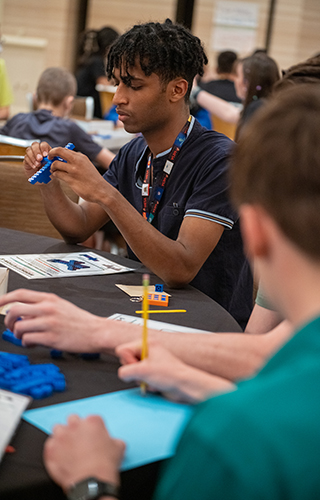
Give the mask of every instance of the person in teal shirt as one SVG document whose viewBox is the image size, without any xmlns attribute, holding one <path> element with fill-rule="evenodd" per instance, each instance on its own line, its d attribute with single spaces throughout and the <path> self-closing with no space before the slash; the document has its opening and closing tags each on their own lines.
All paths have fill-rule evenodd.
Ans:
<svg viewBox="0 0 320 500">
<path fill-rule="evenodd" d="M 255 500 L 260 499 L 314 500 L 320 495 L 319 459 L 320 455 L 320 298 L 320 88 L 300 85 L 284 92 L 265 106 L 245 129 L 233 158 L 231 169 L 232 196 L 241 216 L 242 230 L 248 256 L 255 263 L 266 294 L 275 303 L 281 316 L 289 320 L 293 328 L 291 337 L 254 377 L 234 384 L 185 364 L 156 342 L 149 342 L 147 359 L 140 361 L 141 345 L 126 345 L 116 348 L 123 364 L 119 371 L 120 379 L 142 381 L 171 397 L 192 401 L 199 401 L 182 436 L 174 457 L 168 461 L 157 485 L 154 500 L 235 499 Z M 44 448 L 44 462 L 49 474 L 64 490 L 71 499 L 90 498 L 89 489 L 83 494 L 84 488 L 100 481 L 99 492 L 94 498 L 119 498 L 118 488 L 120 481 L 119 469 L 126 445 L 109 435 L 100 417 L 93 416 L 83 419 L 72 415 L 66 425 L 57 425 Z M 38 322 L 31 314 L 33 298 L 29 295 L 28 303 L 18 306 L 9 313 L 9 324 L 15 315 L 28 316 L 27 322 Z"/>
<path fill-rule="evenodd" d="M 155 496 L 155 500 L 218 499 L 228 500 L 285 499 L 317 499 L 320 491 L 319 468 L 319 456 L 320 430 L 319 426 L 320 400 L 317 393 L 320 379 L 320 319 L 319 317 L 299 331 L 252 380 L 239 383 L 237 391 L 209 399 L 199 404 L 180 442 L 175 456 L 167 465 Z"/>
<path fill-rule="evenodd" d="M 190 498 L 209 499 L 315 499 L 320 495 L 319 459 L 320 455 L 320 403 L 318 391 L 320 379 L 320 244 L 319 235 L 320 149 L 314 133 L 315 127 L 320 126 L 320 89 L 299 86 L 283 94 L 255 119 L 243 138 L 235 155 L 232 173 L 233 198 L 240 207 L 243 231 L 249 255 L 254 258 L 268 295 L 277 303 L 282 314 L 291 321 L 296 333 L 269 361 L 253 379 L 238 383 L 236 391 L 209 399 L 197 406 L 180 442 L 175 457 L 169 462 L 157 488 L 155 499 L 185 500 Z"/>
</svg>

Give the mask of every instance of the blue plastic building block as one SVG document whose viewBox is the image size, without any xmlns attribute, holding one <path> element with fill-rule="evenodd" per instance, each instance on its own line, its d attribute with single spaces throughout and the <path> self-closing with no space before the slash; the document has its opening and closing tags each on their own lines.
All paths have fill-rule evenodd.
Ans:
<svg viewBox="0 0 320 500">
<path fill-rule="evenodd" d="M 13 344 L 20 346 L 22 346 L 22 342 L 21 339 L 18 339 L 11 330 L 7 329 L 2 333 L 2 338 L 7 341 Z"/>
<path fill-rule="evenodd" d="M 41 169 L 38 171 L 31 177 L 27 180 L 32 184 L 34 184 L 37 182 L 46 184 L 50 182 L 51 178 L 51 170 L 50 172 L 51 164 L 55 161 L 60 161 L 64 162 L 66 161 L 61 158 L 62 157 L 56 156 L 51 160 L 47 158 L 43 159 L 41 163 L 42 165 Z M 72 150 L 75 148 L 74 144 L 70 143 L 69 143 L 64 147 L 67 149 Z"/>
<path fill-rule="evenodd" d="M 11 370 L 18 367 L 29 364 L 28 356 L 24 355 L 18 355 L 0 351 L 0 367 L 4 368 L 6 370 Z"/>
<path fill-rule="evenodd" d="M 30 364 L 28 357 L 24 355 L 18 355 L 4 352 L 0 352 L 0 388 L 8 390 L 13 392 L 25 394 L 37 399 L 49 396 L 55 391 L 64 391 L 66 387 L 66 383 L 65 378 L 57 366 L 51 363 L 34 365 Z"/>
<path fill-rule="evenodd" d="M 156 284 L 155 287 L 155 292 L 163 292 L 163 285 L 161 284 Z"/>
</svg>

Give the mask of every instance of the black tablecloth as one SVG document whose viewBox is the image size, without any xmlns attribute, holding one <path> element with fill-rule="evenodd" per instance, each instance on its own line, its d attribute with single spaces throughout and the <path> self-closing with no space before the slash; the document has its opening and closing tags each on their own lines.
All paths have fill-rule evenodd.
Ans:
<svg viewBox="0 0 320 500">
<path fill-rule="evenodd" d="M 131 302 L 128 296 L 116 287 L 116 283 L 135 285 L 141 285 L 142 275 L 147 270 L 140 263 L 94 250 L 98 253 L 118 263 L 135 268 L 134 272 L 103 276 L 97 276 L 27 280 L 13 271 L 9 273 L 9 291 L 21 287 L 54 293 L 97 315 L 106 316 L 116 313 L 134 315 L 138 305 Z M 64 498 L 61 489 L 52 482 L 45 471 L 42 460 L 42 450 L 46 435 L 41 431 L 26 422 L 22 421 L 12 442 L 16 450 L 14 454 L 6 454 L 0 465 L 0 499 L 4 500 L 20 498 L 27 499 L 57 499 Z M 67 378 L 67 390 L 44 399 L 31 402 L 31 408 L 39 407 L 124 389 L 133 386 L 120 381 L 117 377 L 118 360 L 111 356 L 103 355 L 97 360 L 84 360 L 75 355 L 67 354 L 62 359 L 55 361 Z M 170 307 L 176 309 L 187 309 L 186 314 L 173 313 L 169 315 L 153 314 L 152 319 L 213 331 L 240 331 L 239 326 L 229 314 L 211 299 L 189 285 L 186 289 L 176 290 L 164 289 L 171 294 Z M 81 251 L 81 247 L 74 245 L 67 245 L 59 240 L 0 228 L 0 254 L 38 253 L 60 253 Z M 160 463 L 154 463 L 122 473 L 122 499 L 138 499 L 143 500 L 151 497 Z M 48 349 L 40 347 L 30 349 L 14 346 L 0 339 L 0 350 L 29 355 L 30 362 L 37 363 L 51 362 Z M 156 276 L 151 275 L 151 284 L 162 283 Z M 0 327 L 2 332 L 4 318 L 0 316 Z"/>
</svg>

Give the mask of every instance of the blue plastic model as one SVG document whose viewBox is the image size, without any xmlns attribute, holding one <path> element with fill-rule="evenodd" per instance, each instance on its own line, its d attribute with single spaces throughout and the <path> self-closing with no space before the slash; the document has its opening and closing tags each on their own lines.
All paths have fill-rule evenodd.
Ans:
<svg viewBox="0 0 320 500">
<path fill-rule="evenodd" d="M 43 159 L 41 163 L 42 165 L 41 169 L 38 171 L 31 177 L 27 180 L 32 184 L 34 184 L 37 182 L 46 184 L 50 182 L 51 178 L 51 170 L 50 172 L 51 164 L 55 161 L 60 161 L 64 162 L 66 161 L 61 158 L 62 157 L 56 156 L 51 160 L 47 158 Z M 72 150 L 75 148 L 74 144 L 70 143 L 69 143 L 64 147 L 67 149 Z"/>
<path fill-rule="evenodd" d="M 63 392 L 66 388 L 66 383 L 65 378 L 57 366 L 51 363 L 34 365 L 30 364 L 28 356 L 8 353 L 4 352 L 0 352 L 0 388 L 17 393 L 28 395 L 35 399 L 39 399 L 49 396 L 55 391 Z"/>
<path fill-rule="evenodd" d="M 155 292 L 163 292 L 163 285 L 161 284 L 156 284 L 155 287 Z"/>
</svg>

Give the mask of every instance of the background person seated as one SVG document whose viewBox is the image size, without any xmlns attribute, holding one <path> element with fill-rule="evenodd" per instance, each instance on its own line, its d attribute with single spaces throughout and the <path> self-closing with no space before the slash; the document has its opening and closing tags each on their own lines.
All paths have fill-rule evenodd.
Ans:
<svg viewBox="0 0 320 500">
<path fill-rule="evenodd" d="M 274 85 L 280 78 L 278 66 L 274 60 L 265 54 L 257 54 L 238 61 L 236 64 L 236 73 L 234 81 L 237 96 L 243 102 L 243 109 L 236 107 L 230 103 L 210 94 L 199 87 L 194 88 L 191 96 L 191 100 L 196 100 L 197 104 L 208 110 L 222 120 L 226 122 L 237 124 L 236 141 L 242 127 L 271 94 Z"/>
<path fill-rule="evenodd" d="M 201 79 L 198 84 L 200 88 L 226 101 L 241 104 L 241 99 L 237 96 L 234 85 L 235 71 L 235 64 L 237 60 L 237 54 L 233 51 L 223 51 L 218 55 L 216 72 L 218 77 L 209 81 L 204 81 Z"/>
<path fill-rule="evenodd" d="M 217 61 L 217 66 L 216 71 L 217 77 L 211 80 L 206 80 L 205 76 L 199 80 L 198 84 L 201 89 L 224 100 L 240 106 L 242 101 L 237 96 L 234 85 L 235 72 L 234 74 L 235 63 L 237 59 L 237 54 L 232 51 L 224 51 L 219 54 Z M 198 104 L 195 101 L 191 107 L 191 114 L 205 127 L 209 129 L 215 128 L 212 122 L 211 112 Z"/>
<path fill-rule="evenodd" d="M 99 93 L 96 89 L 96 84 L 111 85 L 107 77 L 105 69 L 107 53 L 111 45 L 118 38 L 119 33 L 111 27 L 105 27 L 97 31 L 95 30 L 90 30 L 84 33 L 80 41 L 79 49 L 78 66 L 76 72 L 76 76 L 79 96 L 92 96 L 94 99 L 94 116 L 100 119 L 103 119 Z"/>
<path fill-rule="evenodd" d="M 283 75 L 281 79 L 274 85 L 273 92 L 275 93 L 282 90 L 287 88 L 291 88 L 293 85 L 305 83 L 318 84 L 320 83 L 320 53 L 307 59 L 288 68 L 287 70 L 283 71 Z"/>
<path fill-rule="evenodd" d="M 4 59 L 0 58 L 0 120 L 4 120 L 8 119 L 10 111 L 10 106 L 13 101 L 13 96 L 11 86 L 8 78 L 7 73 L 6 67 Z M 1 41 L 0 43 L 0 49 L 1 47 Z"/>
<path fill-rule="evenodd" d="M 64 69 L 56 67 L 52 67 L 45 70 L 40 77 L 36 92 L 36 98 L 37 110 L 30 113 L 20 113 L 11 118 L 0 130 L 0 134 L 22 139 L 38 139 L 49 142 L 53 146 L 65 146 L 68 142 L 72 142 L 75 146 L 75 150 L 81 152 L 87 156 L 91 161 L 96 163 L 105 169 L 107 169 L 115 155 L 110 151 L 95 143 L 92 138 L 75 123 L 67 117 L 71 111 L 76 91 L 76 81 L 74 76 L 68 71 Z"/>
</svg>

